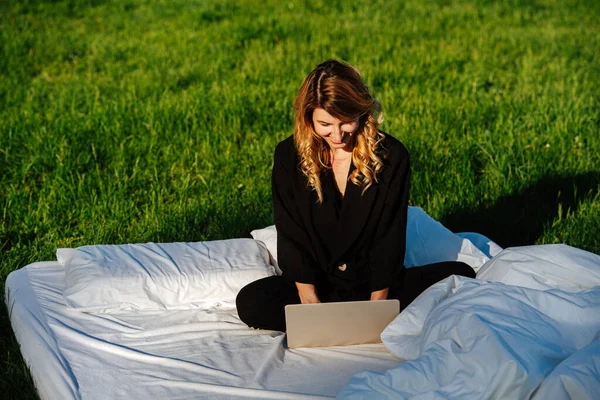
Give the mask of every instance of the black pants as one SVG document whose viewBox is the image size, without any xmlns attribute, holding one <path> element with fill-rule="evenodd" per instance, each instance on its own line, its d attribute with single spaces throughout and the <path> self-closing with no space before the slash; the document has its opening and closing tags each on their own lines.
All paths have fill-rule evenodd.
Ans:
<svg viewBox="0 0 600 400">
<path fill-rule="evenodd" d="M 286 331 L 285 316 L 285 306 L 289 304 L 297 304 L 301 303 L 295 284 L 286 280 L 280 276 L 271 276 L 251 283 L 244 287 L 239 293 L 236 299 L 237 311 L 241 320 L 249 326 L 254 328 Z M 450 275 L 459 275 L 474 278 L 475 274 L 474 270 L 466 264 L 461 262 L 442 262 L 419 267 L 406 269 L 401 287 L 397 290 L 391 289 L 387 298 L 400 300 L 401 310 L 407 306 L 427 288 Z M 327 301 L 327 298 L 319 298 L 323 301 Z"/>
</svg>

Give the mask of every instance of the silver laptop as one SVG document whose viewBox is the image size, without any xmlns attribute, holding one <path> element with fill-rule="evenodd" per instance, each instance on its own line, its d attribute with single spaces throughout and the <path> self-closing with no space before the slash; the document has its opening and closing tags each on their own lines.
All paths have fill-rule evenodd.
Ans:
<svg viewBox="0 0 600 400">
<path fill-rule="evenodd" d="M 398 300 L 380 300 L 376 301 L 335 302 L 327 303 L 286 305 L 285 310 L 288 348 L 309 347 L 319 347 L 338 346 L 381 342 L 380 335 L 383 330 L 400 312 L 400 304 Z"/>
</svg>

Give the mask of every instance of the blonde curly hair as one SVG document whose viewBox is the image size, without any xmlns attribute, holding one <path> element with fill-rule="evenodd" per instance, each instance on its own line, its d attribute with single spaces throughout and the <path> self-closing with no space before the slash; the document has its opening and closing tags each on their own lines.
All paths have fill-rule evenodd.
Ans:
<svg viewBox="0 0 600 400">
<path fill-rule="evenodd" d="M 352 161 L 356 167 L 349 177 L 349 181 L 362 188 L 362 194 L 374 183 L 378 182 L 378 176 L 383 167 L 382 155 L 379 148 L 379 144 L 385 136 L 377 130 L 383 116 L 379 102 L 370 93 L 368 88 L 363 82 L 357 69 L 346 63 L 334 60 L 328 60 L 319 64 L 306 78 L 300 88 L 294 104 L 295 113 L 294 128 L 294 142 L 300 158 L 300 168 L 307 178 L 309 186 L 316 192 L 320 204 L 323 200 L 320 173 L 323 168 L 331 168 L 331 152 L 325 140 L 315 132 L 312 119 L 315 108 L 322 108 L 334 117 L 346 123 L 358 120 L 358 128 L 352 138 L 353 142 Z"/>
</svg>

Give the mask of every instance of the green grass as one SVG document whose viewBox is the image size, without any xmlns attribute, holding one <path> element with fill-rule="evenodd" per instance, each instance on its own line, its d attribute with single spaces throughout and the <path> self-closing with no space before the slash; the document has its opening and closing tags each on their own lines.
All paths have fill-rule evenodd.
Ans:
<svg viewBox="0 0 600 400">
<path fill-rule="evenodd" d="M 0 9 L 0 289 L 10 272 L 34 261 L 55 259 L 55 248 L 101 243 L 194 241 L 248 236 L 251 229 L 271 224 L 270 171 L 275 144 L 292 133 L 292 101 L 303 78 L 320 60 L 335 57 L 357 65 L 383 106 L 386 118 L 382 128 L 402 140 L 411 152 L 413 171 L 411 201 L 455 230 L 480 230 L 504 246 L 562 242 L 600 254 L 600 3 L 593 1 L 365 1 L 209 1 L 205 0 L 123 1 L 2 1 Z M 35 392 L 13 335 L 5 307 L 0 307 L 0 346 L 5 356 L 0 364 L 0 393 L 9 398 L 35 398 Z"/>
</svg>

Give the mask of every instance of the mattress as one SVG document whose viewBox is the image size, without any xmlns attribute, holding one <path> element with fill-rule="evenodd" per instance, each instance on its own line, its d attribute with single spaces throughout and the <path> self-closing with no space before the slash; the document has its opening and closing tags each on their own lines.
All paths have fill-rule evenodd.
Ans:
<svg viewBox="0 0 600 400">
<path fill-rule="evenodd" d="M 191 398 L 232 399 L 246 398 L 313 399 L 334 397 L 353 375 L 361 371 L 383 372 L 399 365 L 400 361 L 381 344 L 293 350 L 287 348 L 285 333 L 249 329 L 238 317 L 235 309 L 184 310 L 180 311 L 124 311 L 108 314 L 90 314 L 74 311 L 66 307 L 63 297 L 65 270 L 58 262 L 39 262 L 27 266 L 10 274 L 6 282 L 6 300 L 13 329 L 42 399 L 151 399 L 158 398 L 181 399 Z"/>
</svg>

